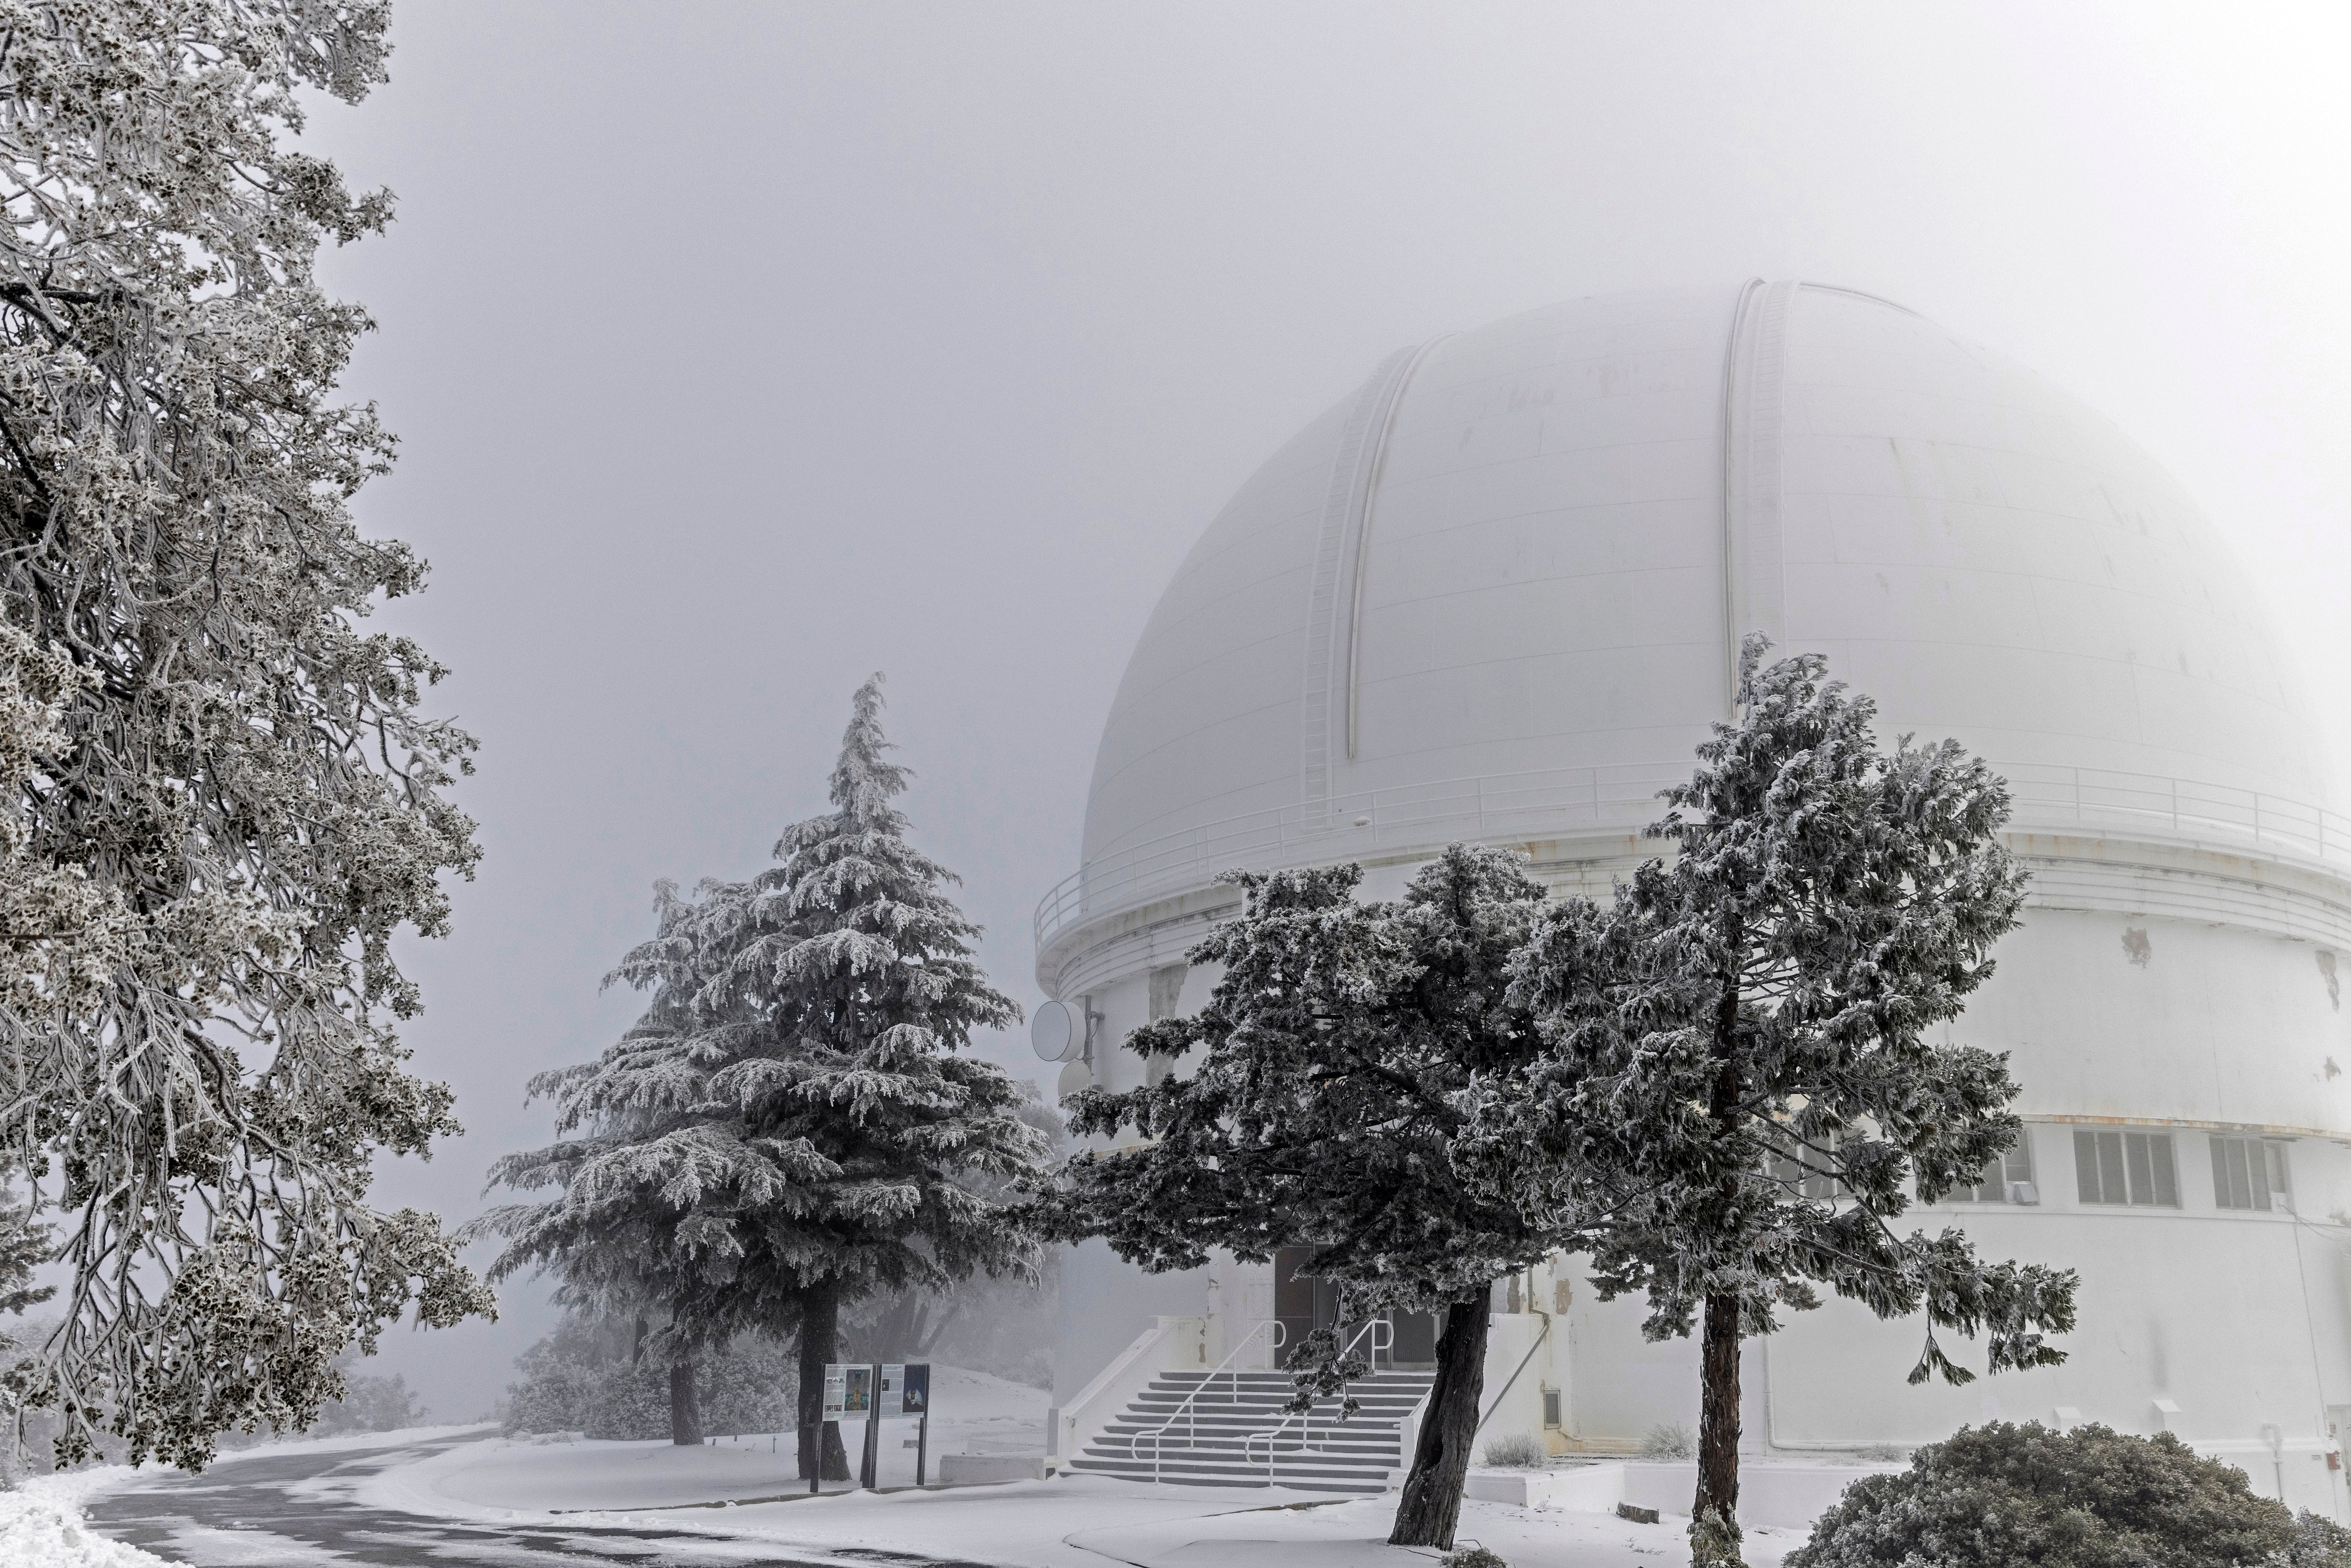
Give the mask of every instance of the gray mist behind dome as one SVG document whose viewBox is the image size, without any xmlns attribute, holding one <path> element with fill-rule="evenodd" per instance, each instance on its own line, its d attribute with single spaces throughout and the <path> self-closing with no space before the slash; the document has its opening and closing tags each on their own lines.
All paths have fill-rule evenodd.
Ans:
<svg viewBox="0 0 2351 1568">
<path fill-rule="evenodd" d="M 381 322 L 348 380 L 405 438 L 400 470 L 360 497 L 365 526 L 414 541 L 434 565 L 430 591 L 383 614 L 454 667 L 439 701 L 485 738 L 480 775 L 459 792 L 489 852 L 447 942 L 409 945 L 428 1011 L 406 1031 L 423 1070 L 455 1085 L 469 1132 L 427 1163 L 387 1162 L 379 1195 L 468 1217 L 491 1157 L 549 1134 L 524 1080 L 602 1047 L 635 1011 L 597 979 L 650 925 L 651 883 L 754 869 L 786 822 L 816 810 L 852 688 L 872 668 L 890 672 L 888 727 L 920 776 L 908 803 L 923 844 L 962 873 L 998 981 L 1033 1001 L 1029 921 L 1038 895 L 1074 868 L 1094 750 L 1134 639 L 1180 560 L 1247 475 L 1400 345 L 1565 298 L 1750 277 L 1828 278 L 1898 300 L 2111 417 L 2213 519 L 2310 685 L 2314 722 L 2341 744 L 2346 630 L 2350 300 L 2335 276 L 2346 223 L 2345 24 L 2331 12 L 1991 5 L 1932 16 L 1873 7 L 1249 5 L 703 5 L 658 11 L 580 1 L 475 6 L 400 0 L 392 83 L 358 110 L 321 105 L 311 138 L 358 185 L 390 184 L 402 199 L 392 232 L 329 257 L 329 282 Z M 502 1323 L 386 1341 L 385 1356 L 449 1419 L 485 1409 L 551 1313 L 528 1282 L 509 1287 Z M 987 1048 L 1036 1073 L 1021 1040 Z"/>
</svg>

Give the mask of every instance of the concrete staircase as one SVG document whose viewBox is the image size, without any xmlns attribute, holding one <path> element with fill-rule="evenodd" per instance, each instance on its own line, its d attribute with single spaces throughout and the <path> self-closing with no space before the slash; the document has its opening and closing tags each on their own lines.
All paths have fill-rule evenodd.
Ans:
<svg viewBox="0 0 2351 1568">
<path fill-rule="evenodd" d="M 1276 1371 L 1162 1372 L 1067 1463 L 1069 1470 L 1145 1481 L 1235 1487 L 1279 1486 L 1343 1493 L 1374 1493 L 1386 1490 L 1391 1473 L 1406 1462 L 1400 1450 L 1399 1423 L 1424 1399 L 1434 1375 L 1426 1372 L 1378 1372 L 1350 1385 L 1361 1409 L 1342 1423 L 1336 1398 L 1320 1402 L 1304 1420 L 1280 1408 L 1293 1394 L 1290 1375 Z"/>
</svg>

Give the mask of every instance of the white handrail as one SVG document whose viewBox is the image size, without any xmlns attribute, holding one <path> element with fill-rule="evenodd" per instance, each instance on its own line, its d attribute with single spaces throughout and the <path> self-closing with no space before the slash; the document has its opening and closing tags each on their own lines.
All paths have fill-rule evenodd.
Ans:
<svg viewBox="0 0 2351 1568">
<path fill-rule="evenodd" d="M 1301 1453 L 1311 1447 L 1311 1420 L 1313 1406 L 1310 1404 L 1305 1410 L 1290 1413 L 1276 1427 L 1248 1435 L 1244 1440 L 1243 1467 L 1247 1467 L 1254 1442 L 1262 1436 L 1268 1442 L 1267 1486 L 1272 1486 L 1276 1440 L 1294 1418 L 1301 1421 Z M 1374 1318 L 1367 1322 L 1340 1351 L 1342 1360 L 1369 1333 L 1372 1338 L 1370 1358 L 1374 1371 L 1382 1350 L 1393 1350 L 1394 1323 L 1386 1318 Z M 1348 1382 L 1343 1381 L 1340 1390 L 1338 1422 L 1344 1424 Z M 1384 1341 L 1377 1331 L 1386 1330 Z"/>
<path fill-rule="evenodd" d="M 1664 814 L 1657 792 L 1689 777 L 1691 763 L 1684 759 L 1607 767 L 1544 769 L 1396 787 L 1238 815 L 1108 850 L 1055 885 L 1037 905 L 1032 930 L 1040 955 L 1059 934 L 1081 921 L 1137 905 L 1155 896 L 1207 883 L 1215 874 L 1236 865 L 1256 869 L 1342 860 L 1379 850 L 1409 849 L 1446 837 L 1541 836 L 1594 827 L 1638 828 Z M 2351 818 L 2290 797 L 2172 777 L 2041 764 L 1994 765 L 2011 788 L 2013 830 L 2094 821 L 2136 821 L 2193 836 L 2257 841 L 2331 863 L 2351 863 Z"/>
<path fill-rule="evenodd" d="M 1207 1374 L 1161 1427 L 1149 1433 L 1137 1433 L 1131 1448 L 1137 1452 L 1144 1437 L 1150 1437 L 1154 1445 L 1154 1484 L 1160 1483 L 1160 1466 L 1165 1435 L 1181 1417 L 1187 1422 L 1187 1443 L 1196 1442 L 1196 1400 L 1209 1388 L 1217 1374 L 1229 1372 L 1232 1387 L 1231 1402 L 1238 1406 L 1238 1368 L 1231 1364 L 1269 1328 L 1272 1331 L 1268 1348 L 1278 1353 L 1286 1340 L 1286 1326 L 1277 1318 L 1259 1321 L 1212 1371 Z"/>
</svg>

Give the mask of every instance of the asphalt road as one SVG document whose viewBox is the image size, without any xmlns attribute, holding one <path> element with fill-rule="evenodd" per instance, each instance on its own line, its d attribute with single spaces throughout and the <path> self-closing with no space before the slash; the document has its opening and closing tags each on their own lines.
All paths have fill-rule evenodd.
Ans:
<svg viewBox="0 0 2351 1568">
<path fill-rule="evenodd" d="M 469 1439 L 471 1434 L 384 1448 L 225 1459 L 199 1477 L 167 1471 L 90 1497 L 84 1516 L 99 1532 L 197 1568 L 298 1568 L 343 1563 L 388 1565 L 392 1568 L 584 1568 L 606 1563 L 660 1568 L 981 1568 L 979 1564 L 856 1548 L 794 1549 L 788 1544 L 731 1541 L 683 1530 L 558 1525 L 509 1530 L 362 1506 L 337 1485 Z"/>
</svg>

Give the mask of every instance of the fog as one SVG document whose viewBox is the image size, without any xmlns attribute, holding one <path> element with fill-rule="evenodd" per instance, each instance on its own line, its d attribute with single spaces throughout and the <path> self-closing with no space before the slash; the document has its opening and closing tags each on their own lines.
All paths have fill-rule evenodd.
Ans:
<svg viewBox="0 0 2351 1568">
<path fill-rule="evenodd" d="M 1073 867 L 1092 748 L 1129 647 L 1176 560 L 1247 472 L 1396 346 L 1556 299 L 1625 287 L 1802 276 L 1886 295 L 2032 367 L 2108 414 L 2159 457 L 2235 538 L 2342 738 L 2351 405 L 2345 16 L 2337 9 L 2066 5 L 643 5 L 398 0 L 392 83 L 358 109 L 325 105 L 308 140 L 401 199 L 392 232 L 329 257 L 329 280 L 381 322 L 348 380 L 405 438 L 399 470 L 360 497 L 366 526 L 414 542 L 434 563 L 430 591 L 384 612 L 454 668 L 434 701 L 483 737 L 480 773 L 459 790 L 488 852 L 446 941 L 406 945 L 428 1011 L 405 1032 L 423 1072 L 453 1084 L 468 1133 L 425 1163 L 386 1161 L 378 1197 L 469 1217 L 491 1158 L 550 1134 L 524 1081 L 601 1049 L 635 1012 L 598 978 L 649 927 L 652 882 L 754 871 L 786 822 L 823 809 L 823 785 L 857 681 L 884 669 L 919 842 L 963 873 L 996 978 L 1032 1003 L 1030 908 Z M 388 1337 L 378 1370 L 403 1372 L 444 1419 L 479 1415 L 552 1317 L 545 1281 L 510 1284 L 500 1323 Z M 987 1048 L 1025 1075 L 1041 1068 L 1009 1038 Z"/>
</svg>

